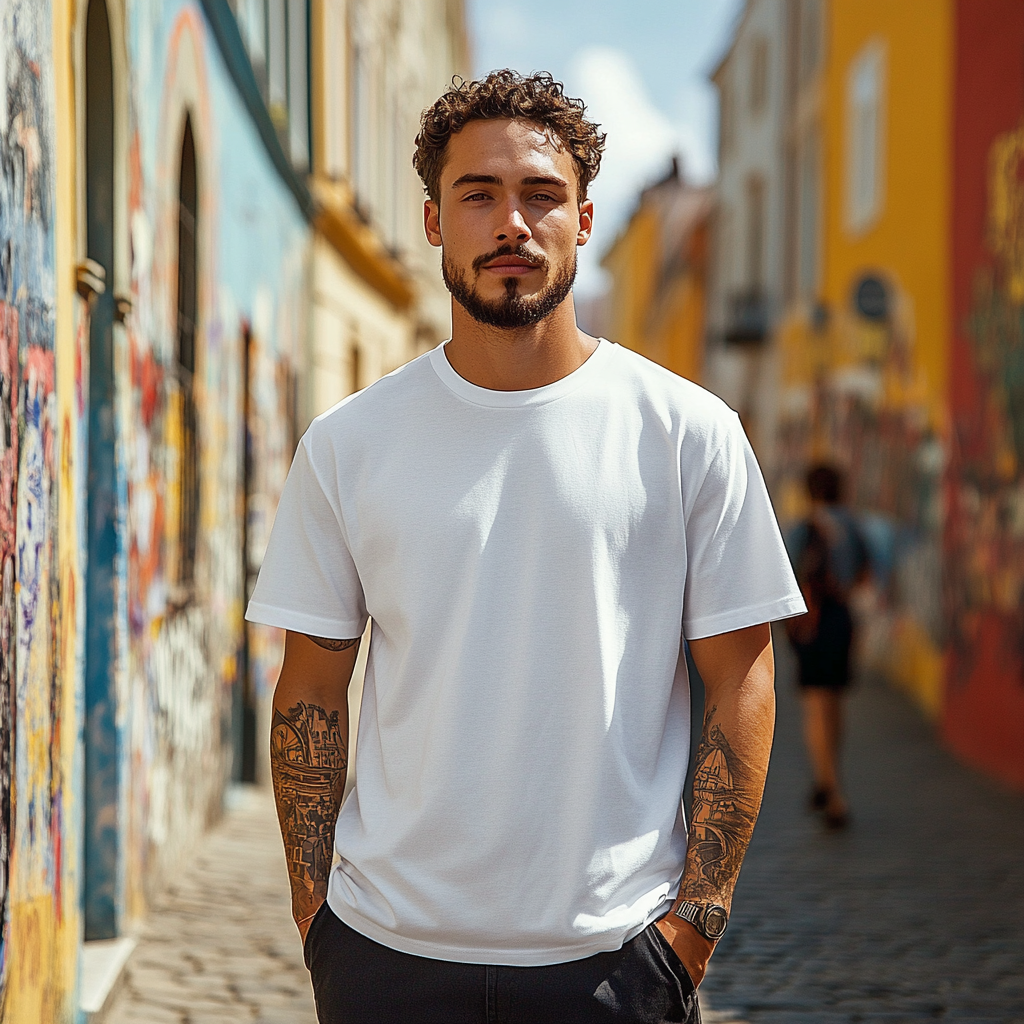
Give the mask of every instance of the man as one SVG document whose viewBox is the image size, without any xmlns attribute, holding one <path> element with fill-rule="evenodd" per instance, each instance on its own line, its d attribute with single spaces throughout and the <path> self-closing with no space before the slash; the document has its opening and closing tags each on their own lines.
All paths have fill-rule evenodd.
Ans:
<svg viewBox="0 0 1024 1024">
<path fill-rule="evenodd" d="M 727 919 L 736 879 L 759 807 L 774 725 L 771 620 L 804 611 L 759 470 L 735 414 L 703 389 L 576 327 L 572 294 L 577 248 L 589 240 L 594 209 L 586 191 L 599 167 L 604 138 L 550 76 L 501 72 L 448 90 L 423 116 L 414 162 L 426 186 L 424 224 L 452 297 L 452 339 L 316 419 L 298 447 L 248 617 L 289 630 L 274 706 L 272 769 L 298 922 L 322 1023 L 699 1021 L 696 990 Z M 708 691 L 689 842 L 680 804 L 689 752 L 689 697 L 682 640 L 686 636 Z M 357 781 L 339 816 L 346 769 L 347 687 L 368 616 L 373 622 L 359 725 Z"/>
</svg>

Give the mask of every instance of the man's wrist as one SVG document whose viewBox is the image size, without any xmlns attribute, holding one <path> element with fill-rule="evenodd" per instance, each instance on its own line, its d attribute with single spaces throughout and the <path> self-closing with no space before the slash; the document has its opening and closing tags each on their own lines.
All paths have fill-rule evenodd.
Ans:
<svg viewBox="0 0 1024 1024">
<path fill-rule="evenodd" d="M 727 928 L 729 917 L 728 908 L 713 899 L 692 899 L 680 898 L 674 906 L 672 912 L 675 917 L 687 922 L 701 935 L 710 942 L 717 942 L 722 936 Z"/>
</svg>

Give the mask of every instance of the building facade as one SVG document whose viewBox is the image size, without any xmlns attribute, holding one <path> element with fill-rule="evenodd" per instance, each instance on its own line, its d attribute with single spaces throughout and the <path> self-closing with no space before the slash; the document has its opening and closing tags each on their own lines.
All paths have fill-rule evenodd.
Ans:
<svg viewBox="0 0 1024 1024">
<path fill-rule="evenodd" d="M 945 519 L 942 536 L 946 674 L 941 725 L 948 744 L 971 763 L 1024 789 L 1024 172 L 1024 8 L 1013 0 L 957 1 L 953 13 L 956 44 L 952 104 L 950 364 L 946 376 L 951 434 L 945 476 Z"/>
<path fill-rule="evenodd" d="M 611 274 L 612 284 L 604 304 L 610 338 L 675 372 L 696 382 L 703 378 L 706 295 L 708 270 L 708 239 L 713 201 L 712 189 L 689 185 L 683 178 L 678 160 L 673 160 L 671 172 L 661 181 L 644 190 L 635 211 L 601 261 Z"/>
<path fill-rule="evenodd" d="M 720 95 L 719 163 L 709 276 L 704 384 L 723 397 L 739 413 L 769 479 L 774 475 L 774 438 L 778 423 L 779 365 L 776 326 L 783 307 L 784 285 L 783 237 L 786 195 L 784 126 L 787 94 L 787 56 L 788 4 L 783 0 L 750 0 L 738 22 L 733 41 L 711 77 Z"/>
<path fill-rule="evenodd" d="M 421 114 L 467 66 L 468 53 L 462 4 L 444 0 L 317 0 L 314 5 L 313 108 L 314 143 L 312 189 L 319 205 L 314 253 L 314 337 L 311 403 L 319 412 L 450 336 L 450 299 L 441 279 L 439 255 L 426 241 L 423 230 L 423 190 L 411 162 Z"/>
<path fill-rule="evenodd" d="M 1021 463 L 1017 436 L 1024 428 L 1024 406 L 1019 399 L 1019 320 L 1024 297 L 1014 292 L 1019 228 L 1019 128 L 1022 111 L 1019 5 L 992 0 L 960 4 L 950 0 L 922 0 L 895 5 L 871 0 L 796 0 L 789 7 L 786 131 L 785 304 L 778 327 L 782 387 L 774 485 L 777 507 L 785 520 L 802 514 L 804 470 L 814 460 L 827 459 L 846 469 L 850 503 L 858 510 L 878 572 L 878 601 L 865 611 L 865 658 L 915 699 L 959 756 L 1016 787 L 1024 786 L 1024 638 L 1020 624 L 1024 593 L 1019 506 Z"/>
<path fill-rule="evenodd" d="M 2 390 L 4 395 L 2 704 L 3 1020 L 70 1021 L 77 1016 L 80 943 L 129 936 L 152 894 L 180 869 L 206 826 L 219 815 L 225 784 L 238 770 L 242 680 L 247 416 L 260 422 L 263 501 L 271 504 L 288 468 L 295 432 L 285 411 L 306 342 L 309 219 L 301 198 L 277 171 L 242 101 L 203 9 L 188 3 L 56 0 L 5 5 L 1 43 L 5 76 L 5 118 L 1 121 L 4 265 Z"/>
</svg>

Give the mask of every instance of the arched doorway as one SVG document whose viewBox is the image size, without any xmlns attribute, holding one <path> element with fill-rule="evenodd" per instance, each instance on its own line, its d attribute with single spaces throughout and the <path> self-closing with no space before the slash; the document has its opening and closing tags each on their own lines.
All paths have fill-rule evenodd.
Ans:
<svg viewBox="0 0 1024 1024">
<path fill-rule="evenodd" d="M 108 13 L 104 0 L 90 0 L 86 19 L 84 73 L 85 79 L 86 244 L 88 256 L 105 270 L 106 290 L 94 298 L 90 320 L 89 365 L 86 615 L 85 642 L 85 819 L 83 909 L 86 940 L 103 939 L 117 936 L 118 809 L 119 759 L 116 719 L 115 660 L 115 612 L 117 531 L 113 333 L 114 313 L 114 118 L 113 61 Z"/>
</svg>

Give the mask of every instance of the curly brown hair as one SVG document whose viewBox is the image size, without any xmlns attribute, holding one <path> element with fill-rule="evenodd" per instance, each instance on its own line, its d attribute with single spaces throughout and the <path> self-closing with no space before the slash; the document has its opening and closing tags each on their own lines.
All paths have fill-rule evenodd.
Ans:
<svg viewBox="0 0 1024 1024">
<path fill-rule="evenodd" d="M 413 162 L 429 197 L 438 201 L 440 180 L 449 139 L 473 120 L 506 119 L 527 120 L 549 130 L 567 149 L 574 160 L 580 203 L 586 198 L 589 186 L 599 171 L 606 135 L 598 130 L 600 126 L 585 119 L 585 105 L 582 100 L 566 96 L 562 82 L 555 81 L 549 73 L 535 73 L 527 77 L 509 69 L 494 70 L 481 80 L 468 82 L 458 77 L 453 78 L 451 87 L 423 112 Z"/>
</svg>

